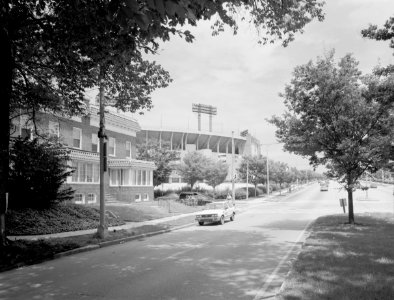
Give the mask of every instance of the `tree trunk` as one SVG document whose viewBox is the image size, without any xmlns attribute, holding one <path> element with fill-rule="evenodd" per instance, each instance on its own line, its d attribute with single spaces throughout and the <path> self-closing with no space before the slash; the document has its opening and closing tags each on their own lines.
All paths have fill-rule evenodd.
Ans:
<svg viewBox="0 0 394 300">
<path fill-rule="evenodd" d="M 353 192 L 352 188 L 348 188 L 347 190 L 348 194 L 348 214 L 349 224 L 353 224 L 355 223 L 354 219 L 353 202 Z"/>
<path fill-rule="evenodd" d="M 6 198 L 9 170 L 9 149 L 10 127 L 10 103 L 12 83 L 13 60 L 11 46 L 7 29 L 3 27 L 0 33 L 0 55 L 1 59 L 0 82 L 0 247 L 4 247 L 7 241 L 5 231 Z"/>
</svg>

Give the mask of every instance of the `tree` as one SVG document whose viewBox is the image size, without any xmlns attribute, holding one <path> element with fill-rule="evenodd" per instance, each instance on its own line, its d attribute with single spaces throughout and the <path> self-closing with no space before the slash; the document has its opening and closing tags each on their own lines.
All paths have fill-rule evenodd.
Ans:
<svg viewBox="0 0 394 300">
<path fill-rule="evenodd" d="M 215 34 L 223 30 L 225 23 L 237 31 L 236 12 L 242 10 L 249 14 L 249 21 L 265 34 L 260 41 L 266 43 L 281 39 L 284 46 L 293 39 L 296 32 L 302 32 L 302 28 L 314 18 L 323 19 L 322 10 L 323 2 L 317 0 L 291 1 L 247 2 L 236 0 L 222 2 L 202 1 L 166 1 L 162 0 L 148 1 L 126 0 L 115 1 L 73 0 L 33 0 L 7 0 L 0 3 L 0 54 L 2 64 L 0 83 L 1 111 L 0 138 L 0 246 L 5 244 L 5 224 L 4 213 L 8 179 L 9 157 L 9 138 L 10 118 L 19 106 L 24 110 L 32 108 L 32 114 L 39 109 L 48 109 L 72 114 L 80 112 L 83 108 L 83 94 L 85 89 L 98 85 L 102 95 L 104 90 L 116 100 L 115 106 L 133 111 L 141 108 L 149 108 L 151 103 L 147 95 L 156 87 L 166 85 L 167 77 L 157 79 L 151 71 L 155 67 L 145 62 L 146 68 L 141 75 L 134 67 L 143 64 L 140 51 L 155 52 L 159 46 L 156 39 L 169 40 L 171 34 L 181 35 L 187 41 L 192 41 L 193 37 L 188 30 L 182 31 L 178 28 L 187 23 L 195 26 L 198 20 L 207 20 L 218 14 L 218 19 L 213 26 Z M 123 86 L 126 82 L 139 87 L 138 92 Z"/>
<path fill-rule="evenodd" d="M 394 49 L 394 17 L 390 17 L 385 23 L 382 28 L 378 28 L 378 26 L 376 25 L 370 25 L 367 29 L 363 29 L 361 32 L 362 36 L 367 38 L 372 39 L 379 41 L 386 41 L 390 40 L 390 44 L 389 47 Z M 394 65 L 390 65 L 386 67 L 380 67 L 375 69 L 375 73 L 384 74 L 394 73 Z"/>
<path fill-rule="evenodd" d="M 179 152 L 168 149 L 170 148 L 168 144 L 164 144 L 160 146 L 157 142 L 151 140 L 146 144 L 141 144 L 137 146 L 138 148 L 137 159 L 149 161 L 154 161 L 156 168 L 153 172 L 153 182 L 154 186 L 158 186 L 162 183 L 167 182 L 169 177 L 171 173 L 175 168 L 173 162 L 179 160 Z"/>
<path fill-rule="evenodd" d="M 237 171 L 239 175 L 242 180 L 246 181 L 247 175 L 247 169 L 249 170 L 248 181 L 255 186 L 255 197 L 257 192 L 257 185 L 266 181 L 267 179 L 266 175 L 267 173 L 267 163 L 265 157 L 251 157 L 247 156 L 249 157 L 244 157 Z"/>
<path fill-rule="evenodd" d="M 390 17 L 389 20 L 387 20 L 383 26 L 383 28 L 379 28 L 375 25 L 370 25 L 368 28 L 361 31 L 362 36 L 365 37 L 379 41 L 386 41 L 390 40 L 390 47 L 394 49 L 394 17 Z"/>
<path fill-rule="evenodd" d="M 288 166 L 288 165 L 282 162 L 275 162 L 275 161 L 271 164 L 270 171 L 270 178 L 274 181 L 279 184 L 280 191 L 280 193 L 282 188 L 282 184 L 287 183 L 291 183 L 293 180 L 292 175 Z"/>
<path fill-rule="evenodd" d="M 206 172 L 211 161 L 206 157 L 202 154 L 196 151 L 194 151 L 186 154 L 183 159 L 181 163 L 176 167 L 182 177 L 191 187 L 192 190 L 194 185 L 197 181 L 205 180 Z"/>
<path fill-rule="evenodd" d="M 364 172 L 374 172 L 387 162 L 393 136 L 393 118 L 391 114 L 394 101 L 394 82 L 392 77 L 378 76 L 374 74 L 367 76 L 361 76 L 361 72 L 357 68 L 357 61 L 350 55 L 345 55 L 336 66 L 334 62 L 334 52 L 325 57 L 317 59 L 315 63 L 311 61 L 305 65 L 296 67 L 290 84 L 286 86 L 283 96 L 287 110 L 281 117 L 272 117 L 271 122 L 277 126 L 276 135 L 279 141 L 283 142 L 286 150 L 309 158 L 311 164 L 315 166 L 322 164 L 328 168 L 328 174 L 343 183 L 348 194 L 349 212 L 349 223 L 354 223 L 353 196 L 353 190 L 357 181 Z"/>
<path fill-rule="evenodd" d="M 67 164 L 69 158 L 67 150 L 59 144 L 49 141 L 41 141 L 37 138 L 33 140 L 18 138 L 13 143 L 10 152 L 10 159 L 11 163 L 10 172 L 10 181 L 9 185 L 10 197 L 9 205 L 11 209 L 36 208 L 47 208 L 52 205 L 72 198 L 74 192 L 70 187 L 66 188 L 63 185 L 69 175 L 71 177 L 72 171 Z"/>
<path fill-rule="evenodd" d="M 228 167 L 224 162 L 218 161 L 216 162 L 212 161 L 212 162 L 208 164 L 205 171 L 205 175 L 204 177 L 208 184 L 212 186 L 214 188 L 218 185 L 224 182 L 227 176 L 228 172 Z"/>
</svg>

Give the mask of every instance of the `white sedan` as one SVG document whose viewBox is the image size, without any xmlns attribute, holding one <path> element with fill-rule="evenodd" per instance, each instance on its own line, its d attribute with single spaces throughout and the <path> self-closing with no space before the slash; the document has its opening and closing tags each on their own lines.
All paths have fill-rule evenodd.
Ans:
<svg viewBox="0 0 394 300">
<path fill-rule="evenodd" d="M 228 201 L 223 201 L 221 202 L 213 202 L 208 204 L 208 208 L 200 212 L 196 216 L 196 220 L 200 226 L 206 223 L 219 222 L 222 226 L 226 220 L 234 221 L 235 217 L 235 205 Z"/>
</svg>

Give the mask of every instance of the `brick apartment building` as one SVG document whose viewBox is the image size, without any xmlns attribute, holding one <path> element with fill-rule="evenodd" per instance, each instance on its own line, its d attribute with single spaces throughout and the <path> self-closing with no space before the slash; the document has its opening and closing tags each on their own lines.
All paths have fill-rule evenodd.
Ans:
<svg viewBox="0 0 394 300">
<path fill-rule="evenodd" d="M 106 112 L 105 117 L 106 132 L 107 138 L 108 170 L 105 174 L 105 201 L 118 201 L 128 203 L 153 200 L 153 171 L 155 167 L 154 163 L 136 159 L 136 133 L 141 130 L 138 122 L 133 118 L 113 112 Z M 89 105 L 86 116 L 67 118 L 59 116 L 40 113 L 38 117 L 37 126 L 38 131 L 56 136 L 70 151 L 70 165 L 75 171 L 72 176 L 68 177 L 65 184 L 75 189 L 74 202 L 81 204 L 94 204 L 99 202 L 99 142 L 97 134 L 99 129 L 99 121 L 98 108 Z M 28 122 L 23 117 L 15 126 L 15 131 L 12 135 L 32 136 L 32 124 Z"/>
</svg>

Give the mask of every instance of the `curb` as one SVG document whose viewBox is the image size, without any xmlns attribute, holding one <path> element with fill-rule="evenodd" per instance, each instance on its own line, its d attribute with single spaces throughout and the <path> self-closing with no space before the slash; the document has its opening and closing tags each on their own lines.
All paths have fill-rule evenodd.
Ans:
<svg viewBox="0 0 394 300">
<path fill-rule="evenodd" d="M 69 256 L 75 254 L 89 251 L 94 250 L 100 248 L 100 246 L 96 244 L 97 245 L 90 245 L 82 247 L 69 250 L 64 252 L 57 253 L 52 257 L 55 259 L 60 258 L 65 256 Z"/>
<path fill-rule="evenodd" d="M 287 284 L 287 280 L 289 277 L 293 269 L 293 265 L 295 261 L 296 261 L 302 250 L 308 237 L 311 235 L 311 231 L 310 230 L 313 225 L 316 221 L 316 219 L 311 221 L 307 224 L 307 225 L 304 230 L 303 238 L 304 240 L 299 253 L 297 254 L 295 258 L 293 258 L 290 262 L 290 268 L 285 277 L 283 283 L 282 283 L 280 288 L 276 294 L 275 296 L 277 296 L 281 294 L 284 290 L 285 289 Z"/>
<path fill-rule="evenodd" d="M 76 254 L 90 251 L 95 250 L 101 248 L 124 243 L 127 242 L 144 238 L 162 234 L 177 230 L 195 225 L 194 221 L 193 223 L 189 223 L 184 225 L 177 226 L 173 228 L 165 229 L 157 231 L 142 234 L 128 237 L 119 239 L 102 242 L 94 245 L 90 245 L 78 248 L 73 249 L 68 251 L 58 253 L 53 256 L 53 258 L 57 259 L 58 258 L 69 256 Z"/>
</svg>

